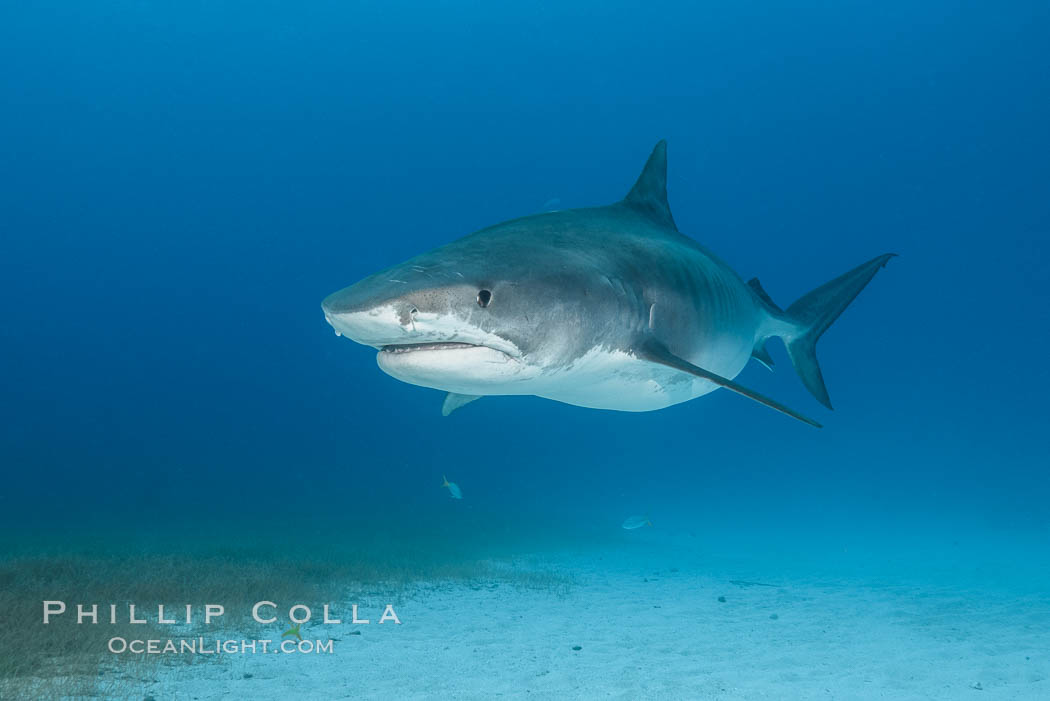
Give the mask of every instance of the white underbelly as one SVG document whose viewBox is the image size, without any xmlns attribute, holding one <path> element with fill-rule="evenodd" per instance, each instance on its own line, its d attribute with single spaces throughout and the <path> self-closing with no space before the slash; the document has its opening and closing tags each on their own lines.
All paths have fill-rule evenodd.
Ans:
<svg viewBox="0 0 1050 701">
<path fill-rule="evenodd" d="M 719 388 L 714 383 L 662 365 L 643 360 L 623 351 L 610 351 L 594 349 L 568 367 L 548 373 L 538 380 L 534 395 L 583 407 L 637 412 L 657 410 L 701 396 Z M 731 379 L 737 375 L 747 362 L 750 353 L 742 353 L 737 349 L 727 349 L 723 353 L 705 359 L 705 368 Z"/>
</svg>

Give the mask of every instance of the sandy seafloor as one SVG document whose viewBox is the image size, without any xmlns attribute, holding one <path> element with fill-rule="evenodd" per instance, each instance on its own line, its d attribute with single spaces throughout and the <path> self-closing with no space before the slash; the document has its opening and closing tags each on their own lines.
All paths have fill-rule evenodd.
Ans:
<svg viewBox="0 0 1050 701">
<path fill-rule="evenodd" d="M 142 694 L 159 699 L 273 698 L 478 699 L 499 698 L 576 699 L 1050 699 L 1050 600 L 1044 566 L 1031 558 L 1046 544 L 1029 541 L 1020 546 L 1008 533 L 997 539 L 911 543 L 891 538 L 877 546 L 844 546 L 834 539 L 803 554 L 784 547 L 756 554 L 753 541 L 723 542 L 716 553 L 685 535 L 669 536 L 654 529 L 625 535 L 619 546 L 527 556 L 510 566 L 556 573 L 569 581 L 548 589 L 485 581 L 415 587 L 395 602 L 402 624 L 318 626 L 303 626 L 306 638 L 335 638 L 332 655 L 235 655 L 214 664 L 160 665 L 143 684 Z M 383 596 L 358 602 L 366 612 L 382 610 Z"/>
</svg>

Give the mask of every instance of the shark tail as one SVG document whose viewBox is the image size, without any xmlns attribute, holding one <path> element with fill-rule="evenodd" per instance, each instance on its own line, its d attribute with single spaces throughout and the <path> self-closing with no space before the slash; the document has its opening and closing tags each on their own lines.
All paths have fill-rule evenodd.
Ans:
<svg viewBox="0 0 1050 701">
<path fill-rule="evenodd" d="M 806 294 L 784 310 L 779 310 L 755 279 L 748 283 L 765 304 L 773 317 L 783 323 L 783 331 L 774 334 L 782 337 L 793 365 L 803 384 L 815 398 L 828 408 L 832 408 L 830 400 L 816 355 L 816 343 L 823 334 L 859 294 L 879 270 L 895 255 L 891 253 L 882 255 L 862 264 Z M 755 346 L 764 354 L 764 339 Z"/>
<path fill-rule="evenodd" d="M 442 487 L 448 487 L 450 484 L 448 480 L 447 481 L 447 476 L 443 475 L 443 482 Z"/>
</svg>

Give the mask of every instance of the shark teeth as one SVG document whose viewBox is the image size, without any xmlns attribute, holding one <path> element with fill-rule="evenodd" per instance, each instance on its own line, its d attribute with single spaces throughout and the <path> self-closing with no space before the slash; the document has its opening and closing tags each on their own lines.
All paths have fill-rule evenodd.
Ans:
<svg viewBox="0 0 1050 701">
<path fill-rule="evenodd" d="M 393 353 L 402 353 L 418 351 L 455 349 L 469 348 L 478 347 L 473 344 L 457 342 L 434 342 L 432 343 L 402 344 L 388 345 L 382 348 L 382 352 Z"/>
</svg>

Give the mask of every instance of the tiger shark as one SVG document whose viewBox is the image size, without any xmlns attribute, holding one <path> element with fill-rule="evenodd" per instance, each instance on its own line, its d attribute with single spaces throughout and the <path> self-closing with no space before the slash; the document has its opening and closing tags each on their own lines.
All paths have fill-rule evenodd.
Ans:
<svg viewBox="0 0 1050 701">
<path fill-rule="evenodd" d="M 819 338 L 894 254 L 879 255 L 819 287 L 782 310 L 754 278 L 747 283 L 713 253 L 678 231 L 667 202 L 665 141 L 658 142 L 628 196 L 612 205 L 540 213 L 490 226 L 370 276 L 327 297 L 322 304 L 324 315 L 337 334 L 378 350 L 377 363 L 384 372 L 404 382 L 448 392 L 442 411 L 445 415 L 479 397 L 497 395 L 532 395 L 583 407 L 636 412 L 661 409 L 725 388 L 814 426 L 818 422 L 733 380 L 752 358 L 772 369 L 767 342 L 780 338 L 803 385 L 828 409 L 832 407 L 814 349 Z"/>
</svg>

